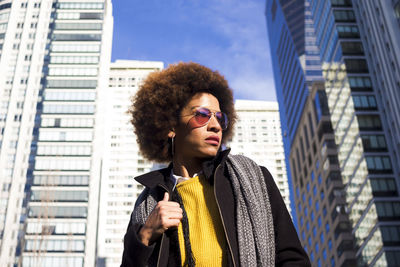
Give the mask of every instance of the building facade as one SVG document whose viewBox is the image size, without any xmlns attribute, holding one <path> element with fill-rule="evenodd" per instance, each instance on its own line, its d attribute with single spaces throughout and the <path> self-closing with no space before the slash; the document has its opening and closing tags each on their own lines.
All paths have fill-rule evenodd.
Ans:
<svg viewBox="0 0 400 267">
<path fill-rule="evenodd" d="M 144 187 L 136 182 L 133 178 L 152 170 L 153 164 L 144 158 L 140 153 L 128 111 L 132 99 L 142 81 L 151 72 L 163 69 L 163 62 L 119 60 L 111 64 L 109 83 L 109 87 L 107 92 L 104 127 L 105 132 L 104 145 L 104 155 L 102 165 L 100 198 L 99 223 L 97 244 L 98 256 L 98 266 L 120 266 L 123 250 L 123 240 L 136 199 Z"/>
<path fill-rule="evenodd" d="M 382 118 L 388 129 L 388 145 L 394 147 L 393 154 L 393 162 L 400 162 L 400 157 L 399 153 L 400 149 L 400 83 L 400 1 L 396 0 L 370 1 L 365 1 L 353 0 L 353 7 L 359 26 L 360 35 L 369 69 L 371 80 L 375 94 L 382 110 Z M 399 176 L 400 172 L 395 175 Z"/>
<path fill-rule="evenodd" d="M 0 3 L 0 94 L 1 101 L 0 118 L 0 166 L 2 189 L 1 193 L 0 224 L 1 237 L 0 266 L 95 266 L 97 222 L 103 128 L 101 123 L 104 98 L 108 85 L 108 75 L 111 52 L 112 28 L 113 25 L 111 0 L 59 1 L 46 0 L 36 1 L 2 1 Z"/>
<path fill-rule="evenodd" d="M 327 1 L 309 0 L 303 1 L 305 15 L 294 13 L 289 4 L 296 1 L 271 0 L 267 2 L 266 10 L 269 38 L 271 42 L 271 53 L 274 63 L 274 71 L 277 91 L 289 91 L 287 95 L 277 92 L 280 105 L 290 100 L 291 94 L 298 95 L 298 91 L 285 86 L 282 82 L 297 65 L 285 55 L 295 46 L 296 40 L 290 31 L 288 15 L 302 17 L 306 20 L 304 28 L 313 28 L 313 33 L 305 31 L 306 36 L 310 37 L 310 43 L 316 45 L 319 54 L 323 85 L 316 91 L 318 96 L 307 102 L 316 105 L 316 116 L 322 112 L 323 101 L 331 128 L 326 124 L 326 132 L 333 134 L 334 144 L 329 137 L 325 146 L 335 154 L 326 157 L 322 163 L 315 153 L 313 145 L 318 146 L 317 142 L 311 146 L 309 129 L 315 119 L 311 115 L 306 125 L 301 119 L 286 120 L 286 124 L 293 132 L 285 146 L 291 157 L 290 171 L 293 184 L 296 184 L 295 195 L 298 225 L 306 225 L 302 229 L 301 238 L 315 266 L 399 266 L 400 220 L 398 213 L 399 198 L 398 191 L 399 182 L 398 163 L 395 159 L 396 147 L 392 145 L 388 126 L 385 122 L 383 109 L 368 66 L 363 43 L 360 37 L 359 26 L 362 20 L 357 21 L 352 0 L 335 0 Z M 317 214 L 316 203 L 321 200 L 319 194 L 312 193 L 314 189 L 311 185 L 315 175 L 331 168 L 337 168 L 339 173 L 331 177 L 329 171 L 321 176 L 321 185 L 314 183 L 316 192 L 324 192 L 334 204 L 322 211 L 321 223 L 311 224 Z M 296 110 L 303 118 L 308 117 L 309 108 L 304 105 L 296 105 Z M 302 71 L 306 77 L 308 89 L 307 96 L 313 91 L 306 69 Z M 326 191 L 325 185 L 332 180 L 338 181 Z M 321 238 L 321 232 L 326 237 L 330 235 L 333 230 L 335 243 L 332 239 Z M 286 106 L 282 106 L 282 112 L 290 116 Z M 321 247 L 326 250 L 326 257 L 321 251 Z M 284 69 L 278 67 L 285 64 L 289 66 Z M 364 5 L 364 1 L 358 1 L 359 6 Z"/>
<path fill-rule="evenodd" d="M 274 102 L 260 101 L 240 100 L 236 100 L 235 105 L 235 109 L 238 115 L 238 119 L 235 125 L 234 135 L 227 145 L 231 148 L 231 153 L 244 155 L 252 159 L 258 164 L 267 168 L 272 175 L 277 185 L 289 211 L 291 211 L 289 190 L 286 169 L 285 160 L 278 107 L 278 103 Z"/>
</svg>

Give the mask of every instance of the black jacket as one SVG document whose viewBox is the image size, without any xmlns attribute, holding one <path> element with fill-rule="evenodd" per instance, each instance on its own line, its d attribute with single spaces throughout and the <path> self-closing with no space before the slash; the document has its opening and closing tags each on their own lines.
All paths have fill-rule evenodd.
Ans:
<svg viewBox="0 0 400 267">
<path fill-rule="evenodd" d="M 307 255 L 301 245 L 289 214 L 278 189 L 271 175 L 265 167 L 261 167 L 266 183 L 269 195 L 274 225 L 275 238 L 276 266 L 294 266 L 298 267 L 307 266 L 311 266 Z M 219 207 L 229 249 L 229 265 L 240 267 L 239 252 L 235 220 L 235 204 L 234 197 L 228 171 L 225 162 L 230 150 L 226 150 L 221 152 L 213 159 L 203 163 L 203 172 L 207 180 L 214 185 L 216 202 Z M 124 249 L 121 267 L 146 266 L 151 262 L 163 267 L 172 266 L 178 266 L 179 264 L 173 257 L 169 257 L 171 233 L 169 231 L 165 232 L 160 240 L 151 246 L 146 246 L 141 243 L 137 235 L 142 225 L 132 224 L 132 218 L 124 238 Z M 155 171 L 145 174 L 136 178 L 138 182 L 151 189 L 155 189 L 159 191 L 158 195 L 160 201 L 162 198 L 166 189 L 171 193 L 173 186 L 170 176 L 172 165 L 167 168 Z"/>
</svg>

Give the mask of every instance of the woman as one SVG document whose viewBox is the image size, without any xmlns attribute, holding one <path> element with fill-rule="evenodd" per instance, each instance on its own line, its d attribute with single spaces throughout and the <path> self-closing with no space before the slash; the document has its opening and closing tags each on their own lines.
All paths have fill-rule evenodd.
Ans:
<svg viewBox="0 0 400 267">
<path fill-rule="evenodd" d="M 225 79 L 218 73 L 196 63 L 179 63 L 159 72 L 150 74 L 137 93 L 130 110 L 141 153 L 150 160 L 161 162 L 171 162 L 167 168 L 147 173 L 135 179 L 146 187 L 136 202 L 124 240 L 124 252 L 121 266 L 310 266 L 309 260 L 300 243 L 280 193 L 267 169 L 259 166 L 246 157 L 229 155 L 229 149 L 222 150 L 221 146 L 231 137 L 236 115 L 234 109 L 232 93 Z"/>
</svg>

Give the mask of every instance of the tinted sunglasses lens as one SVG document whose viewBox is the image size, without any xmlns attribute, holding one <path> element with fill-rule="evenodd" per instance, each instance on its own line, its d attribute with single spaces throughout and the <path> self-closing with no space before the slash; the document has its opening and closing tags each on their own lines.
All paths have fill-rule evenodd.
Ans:
<svg viewBox="0 0 400 267">
<path fill-rule="evenodd" d="M 204 124 L 208 123 L 211 117 L 211 112 L 207 109 L 202 108 L 197 110 L 195 115 L 195 119 L 200 125 L 204 125 Z"/>
<path fill-rule="evenodd" d="M 222 129 L 225 130 L 227 129 L 228 123 L 228 119 L 226 114 L 222 112 L 216 112 L 215 115 L 220 124 Z"/>
</svg>

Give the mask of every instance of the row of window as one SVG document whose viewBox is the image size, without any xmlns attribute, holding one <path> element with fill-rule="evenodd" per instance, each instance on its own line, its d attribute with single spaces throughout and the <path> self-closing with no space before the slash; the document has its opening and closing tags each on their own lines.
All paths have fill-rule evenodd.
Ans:
<svg viewBox="0 0 400 267">
<path fill-rule="evenodd" d="M 40 131 L 39 136 L 39 141 L 92 141 L 93 135 L 94 134 L 90 131 L 61 131 L 63 132 L 55 131 Z"/>
<path fill-rule="evenodd" d="M 29 222 L 27 225 L 26 232 L 28 234 L 38 234 L 55 235 L 78 234 L 82 235 L 86 233 L 86 223 L 73 222 L 63 223 L 62 222 L 52 223 Z"/>
<path fill-rule="evenodd" d="M 64 186 L 85 186 L 89 184 L 89 176 L 87 175 L 35 175 L 33 179 L 33 185 L 42 185 L 47 186 L 51 185 Z"/>
<path fill-rule="evenodd" d="M 379 115 L 358 115 L 357 117 L 360 130 L 381 130 L 382 128 L 381 121 Z"/>
<path fill-rule="evenodd" d="M 1 14 L 0 15 L 0 21 L 3 20 L 8 20 L 9 16 L 9 13 L 3 13 Z"/>
<path fill-rule="evenodd" d="M 334 17 L 336 22 L 354 22 L 355 20 L 355 16 L 353 11 L 351 10 L 335 10 L 333 11 Z"/>
<path fill-rule="evenodd" d="M 384 219 L 399 219 L 400 217 L 400 202 L 377 202 L 376 205 L 377 213 L 379 218 Z"/>
<path fill-rule="evenodd" d="M 35 170 L 67 170 L 65 171 L 74 170 L 86 170 L 84 171 L 90 170 L 90 166 L 91 164 L 90 159 L 75 159 L 63 158 L 65 159 L 57 158 L 58 159 L 52 158 L 47 158 L 45 159 L 41 158 L 37 158 L 35 164 Z"/>
<path fill-rule="evenodd" d="M 95 111 L 95 105 L 65 105 L 47 104 L 47 103 L 43 105 L 43 113 L 56 114 L 93 114 Z"/>
<path fill-rule="evenodd" d="M 54 29 L 57 30 L 101 30 L 102 28 L 102 24 L 100 23 L 60 23 L 60 22 L 54 24 Z"/>
<path fill-rule="evenodd" d="M 343 54 L 344 55 L 362 55 L 364 54 L 364 50 L 361 42 L 341 42 L 341 46 Z"/>
<path fill-rule="evenodd" d="M 369 77 L 349 77 L 349 82 L 351 89 L 352 90 L 356 91 L 363 90 L 370 90 L 372 87 L 371 81 Z"/>
<path fill-rule="evenodd" d="M 355 109 L 362 110 L 375 110 L 377 107 L 375 96 L 371 95 L 359 95 L 351 97 L 353 98 L 353 100 Z"/>
<path fill-rule="evenodd" d="M 50 68 L 49 71 L 49 75 L 52 76 L 97 76 L 98 72 L 98 69 L 96 68 Z"/>
<path fill-rule="evenodd" d="M 94 120 L 90 118 L 43 118 L 41 122 L 41 126 L 44 127 L 56 127 L 77 128 L 82 128 L 80 127 L 90 128 L 94 126 Z"/>
<path fill-rule="evenodd" d="M 85 2 L 87 3 L 81 2 L 59 2 L 57 3 L 53 3 L 53 7 L 59 9 L 103 9 L 104 7 L 104 3 L 100 2 Z"/>
<path fill-rule="evenodd" d="M 47 87 L 50 88 L 96 88 L 97 86 L 97 80 L 47 80 Z"/>
<path fill-rule="evenodd" d="M 103 13 L 96 13 L 74 12 L 57 12 L 56 14 L 56 18 L 58 19 L 69 20 L 73 20 L 88 19 L 92 20 L 93 19 L 103 19 Z"/>
<path fill-rule="evenodd" d="M 384 135 L 361 135 L 363 146 L 365 151 L 385 151 L 387 150 L 387 146 Z"/>
<path fill-rule="evenodd" d="M 91 146 L 75 145 L 62 146 L 58 145 L 39 145 L 37 149 L 37 154 L 40 155 L 83 155 L 87 156 L 91 155 L 92 151 Z"/>
<path fill-rule="evenodd" d="M 101 34 L 54 34 L 51 36 L 51 40 L 58 41 L 101 41 Z"/>
<path fill-rule="evenodd" d="M 337 26 L 337 30 L 340 38 L 359 38 L 360 36 L 359 30 L 357 26 Z"/>
<path fill-rule="evenodd" d="M 87 216 L 87 207 L 67 206 L 55 207 L 57 206 L 31 206 L 29 209 L 28 216 L 32 218 L 86 218 Z"/>
<path fill-rule="evenodd" d="M 372 190 L 375 197 L 376 196 L 391 196 L 398 195 L 397 191 L 397 187 L 394 179 L 392 178 L 372 178 L 370 181 Z"/>
<path fill-rule="evenodd" d="M 36 267 L 40 265 L 42 267 L 66 266 L 71 267 L 83 267 L 83 257 L 69 256 L 49 256 L 41 255 L 39 258 L 37 255 L 31 256 L 24 256 L 22 259 L 22 265 L 25 267 Z"/>
<path fill-rule="evenodd" d="M 100 45 L 98 44 L 77 44 L 73 43 L 75 44 L 52 44 L 50 48 L 51 52 L 100 52 Z"/>
<path fill-rule="evenodd" d="M 85 244 L 84 240 L 49 240 L 43 239 L 45 240 L 27 240 L 25 244 L 25 251 L 54 251 L 52 252 L 61 251 L 66 251 L 83 252 L 85 248 Z"/>
<path fill-rule="evenodd" d="M 367 167 L 369 172 L 374 173 L 388 173 L 392 172 L 392 168 L 390 160 L 391 159 L 387 156 L 366 156 Z"/>
<path fill-rule="evenodd" d="M 31 194 L 31 201 L 40 201 L 53 202 L 51 201 L 61 202 L 65 201 L 70 202 L 78 201 L 82 202 L 87 202 L 88 200 L 88 191 L 56 191 L 49 191 L 51 190 L 42 191 L 34 190 Z"/>
<path fill-rule="evenodd" d="M 94 101 L 96 98 L 96 92 L 74 91 L 51 91 L 47 90 L 44 94 L 44 99 L 46 100 L 50 100 L 55 101 L 53 100 L 70 101 Z"/>
<path fill-rule="evenodd" d="M 99 61 L 99 57 L 97 56 L 74 56 L 70 55 L 72 56 L 51 56 L 49 61 L 53 64 L 97 64 Z"/>
</svg>

